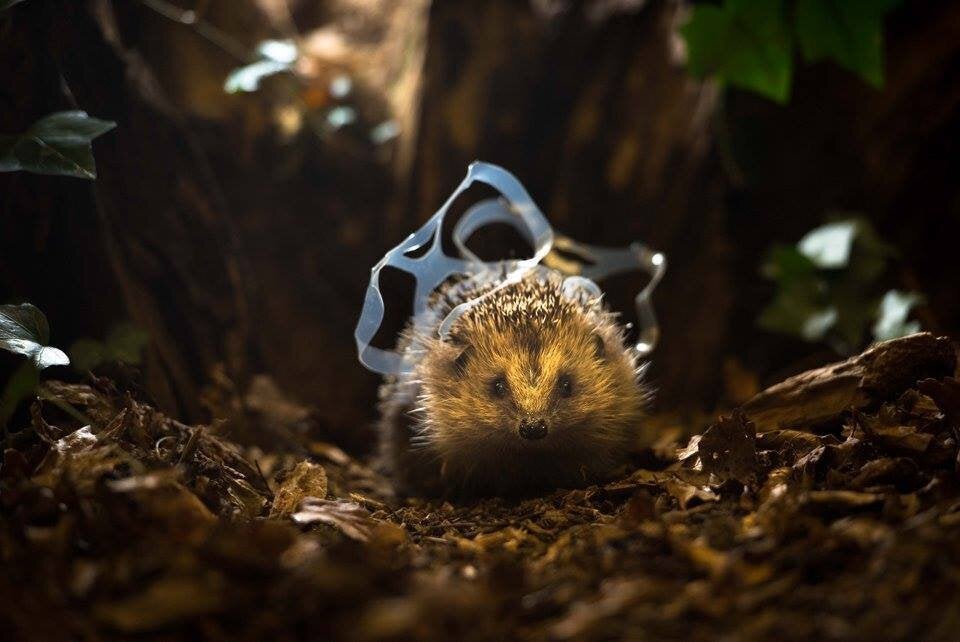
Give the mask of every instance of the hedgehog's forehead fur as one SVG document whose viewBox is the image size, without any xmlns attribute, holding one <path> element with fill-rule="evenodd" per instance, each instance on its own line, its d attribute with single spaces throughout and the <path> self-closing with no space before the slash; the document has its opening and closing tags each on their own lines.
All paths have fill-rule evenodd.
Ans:
<svg viewBox="0 0 960 642">
<path fill-rule="evenodd" d="M 560 329 L 566 324 L 587 320 L 583 317 L 603 314 L 599 300 L 590 300 L 586 294 L 578 294 L 576 300 L 562 292 L 562 281 L 558 275 L 551 273 L 541 274 L 529 277 L 523 281 L 506 286 L 491 296 L 482 298 L 459 319 L 452 329 L 451 337 L 454 342 L 493 330 L 538 335 L 553 328 Z M 601 320 L 593 319 L 595 324 Z"/>
</svg>

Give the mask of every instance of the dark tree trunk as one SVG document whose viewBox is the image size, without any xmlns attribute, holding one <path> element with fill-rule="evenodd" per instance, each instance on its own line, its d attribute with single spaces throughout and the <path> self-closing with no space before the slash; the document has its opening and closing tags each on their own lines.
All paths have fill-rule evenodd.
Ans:
<svg viewBox="0 0 960 642">
<path fill-rule="evenodd" d="M 45 4 L 45 24 L 34 21 L 34 36 L 52 52 L 65 85 L 78 107 L 99 118 L 117 121 L 117 128 L 97 142 L 95 148 L 99 177 L 94 186 L 101 242 L 87 251 L 106 253 L 130 317 L 151 335 L 151 347 L 146 365 L 149 389 L 163 407 L 189 418 L 203 417 L 199 392 L 215 367 L 223 363 L 232 376 L 244 375 L 249 343 L 248 296 L 233 226 L 206 162 L 165 102 L 151 74 L 135 52 L 124 49 L 109 1 L 96 0 L 89 2 L 53 2 Z M 87 295 L 94 306 L 101 295 L 93 283 Z"/>
<path fill-rule="evenodd" d="M 246 110 L 265 120 L 267 96 L 227 97 L 217 110 L 195 112 L 187 130 L 139 54 L 159 60 L 194 33 L 177 31 L 176 43 L 156 34 L 183 26 L 164 23 L 136 2 L 30 0 L 0 16 L 0 56 L 0 113 L 2 131 L 18 131 L 52 110 L 78 107 L 120 126 L 94 143 L 100 177 L 96 183 L 19 174 L 0 176 L 0 205 L 7 216 L 0 227 L 0 296 L 34 301 L 50 313 L 56 339 L 69 341 L 129 315 L 155 340 L 146 370 L 153 393 L 168 411 L 191 418 L 201 415 L 199 392 L 219 363 L 241 388 L 249 372 L 266 371 L 283 390 L 316 406 L 332 436 L 359 449 L 372 441 L 363 426 L 373 415 L 376 378 L 358 365 L 351 336 L 371 264 L 439 207 L 475 158 L 501 164 L 518 175 L 559 230 L 583 241 L 619 246 L 637 238 L 668 254 L 670 270 L 654 299 L 664 332 L 651 375 L 664 407 L 711 406 L 724 379 L 721 364 L 735 354 L 763 373 L 810 352 L 810 347 L 758 333 L 754 321 L 771 293 L 756 272 L 764 251 L 773 241 L 794 242 L 832 207 L 863 210 L 908 259 L 902 285 L 929 293 L 929 328 L 950 333 L 960 322 L 957 263 L 946 261 L 958 232 L 956 162 L 960 13 L 955 2 L 903 6 L 890 22 L 887 89 L 876 93 L 834 66 L 821 65 L 798 72 L 792 103 L 786 107 L 731 91 L 720 119 L 716 87 L 690 79 L 678 56 L 674 27 L 683 8 L 676 2 L 474 3 L 436 0 L 430 10 L 421 92 L 409 90 L 405 136 L 418 110 L 416 134 L 394 178 L 383 148 L 345 147 L 304 134 L 295 144 L 277 143 L 266 126 L 251 135 L 230 110 Z M 371 127 L 388 116 L 383 89 L 366 87 L 355 105 Z M 180 108 L 218 92 L 230 60 L 218 60 L 200 92 L 176 94 Z M 196 56 L 192 47 L 155 68 L 167 82 L 180 61 Z M 637 284 L 619 280 L 609 285 L 614 303 Z M 67 331 L 70 314 L 80 319 Z"/>
<path fill-rule="evenodd" d="M 607 3 L 574 3 L 576 7 L 555 17 L 538 14 L 530 4 L 503 1 L 479 4 L 438 1 L 432 6 L 419 137 L 413 180 L 410 226 L 430 215 L 458 182 L 470 160 L 479 159 L 503 165 L 519 177 L 557 228 L 579 240 L 616 246 L 638 239 L 668 254 L 669 271 L 654 300 L 662 323 L 663 340 L 654 357 L 653 380 L 664 403 L 695 399 L 708 405 L 719 384 L 718 369 L 731 305 L 730 244 L 725 223 L 724 182 L 709 125 L 717 97 L 714 87 L 691 80 L 676 55 L 673 31 L 681 8 L 676 2 L 628 3 L 601 16 Z"/>
</svg>

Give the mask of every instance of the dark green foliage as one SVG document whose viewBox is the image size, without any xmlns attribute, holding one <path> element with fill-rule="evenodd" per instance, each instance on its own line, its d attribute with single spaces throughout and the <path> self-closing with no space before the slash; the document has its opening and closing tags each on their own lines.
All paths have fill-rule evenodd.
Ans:
<svg viewBox="0 0 960 642">
<path fill-rule="evenodd" d="M 44 314 L 32 304 L 25 303 L 20 305 L 0 305 L 0 349 L 25 356 L 29 359 L 13 373 L 0 394 L 0 426 L 5 426 L 20 402 L 38 390 L 40 370 L 52 366 L 69 364 L 69 359 L 61 350 L 47 345 L 49 340 L 49 324 Z"/>
<path fill-rule="evenodd" d="M 0 11 L 3 11 L 23 1 L 24 0 L 0 0 Z"/>
<path fill-rule="evenodd" d="M 39 372 L 32 361 L 25 361 L 9 378 L 0 395 L 0 427 L 6 427 L 17 407 L 22 401 L 35 394 L 39 385 Z"/>
<path fill-rule="evenodd" d="M 36 173 L 78 177 L 88 179 L 96 179 L 96 170 L 91 145 L 92 140 L 114 128 L 116 123 L 92 118 L 82 111 L 64 111 L 49 115 L 36 122 L 24 133 L 17 135 L 0 135 L 0 171 L 26 171 Z"/>
<path fill-rule="evenodd" d="M 805 60 L 811 62 L 831 59 L 848 70 L 859 75 L 876 88 L 883 85 L 882 30 L 884 15 L 896 5 L 899 0 L 798 0 L 796 7 L 795 24 L 798 44 Z"/>
<path fill-rule="evenodd" d="M 32 304 L 26 303 L 19 305 L 0 305 L 0 349 L 22 355 L 30 359 L 39 371 L 50 366 L 70 364 L 67 355 L 58 349 L 47 345 L 49 338 L 49 325 L 44 314 Z"/>
<path fill-rule="evenodd" d="M 897 4 L 898 0 L 727 0 L 722 5 L 701 4 L 695 7 L 692 17 L 680 30 L 687 44 L 689 70 L 696 76 L 712 75 L 724 82 L 759 93 L 782 103 L 789 99 L 795 44 L 808 63 L 829 59 L 857 74 L 877 88 L 883 84 L 882 25 L 884 16 Z"/>
<path fill-rule="evenodd" d="M 103 341 L 86 338 L 77 340 L 70 348 L 69 352 L 74 368 L 80 371 L 92 370 L 102 363 L 115 361 L 135 365 L 141 363 L 141 354 L 149 339 L 149 335 L 138 327 L 130 323 L 121 323 L 112 328 Z"/>
<path fill-rule="evenodd" d="M 224 84 L 224 90 L 229 93 L 253 92 L 258 90 L 263 79 L 281 73 L 290 71 L 299 56 L 299 52 L 294 42 L 288 41 L 266 40 L 259 44 L 256 51 L 256 60 L 252 63 L 234 70 L 229 74 Z"/>
<path fill-rule="evenodd" d="M 868 327 L 873 323 L 873 338 L 880 340 L 901 336 L 919 330 L 918 323 L 906 321 L 911 308 L 921 300 L 918 295 L 901 293 L 895 290 L 884 292 L 882 278 L 893 253 L 866 221 L 854 218 L 831 222 L 810 232 L 795 246 L 774 246 L 763 267 L 763 275 L 777 283 L 777 292 L 773 301 L 763 311 L 758 321 L 764 329 L 794 336 L 812 342 L 825 341 L 842 354 L 848 354 L 862 347 Z"/>
<path fill-rule="evenodd" d="M 680 30 L 687 42 L 689 70 L 696 76 L 714 75 L 727 82 L 768 96 L 780 102 L 785 102 L 789 95 L 792 67 L 792 47 L 791 36 L 783 17 L 782 0 L 728 0 L 723 6 L 705 5 L 696 7 L 692 19 Z"/>
</svg>

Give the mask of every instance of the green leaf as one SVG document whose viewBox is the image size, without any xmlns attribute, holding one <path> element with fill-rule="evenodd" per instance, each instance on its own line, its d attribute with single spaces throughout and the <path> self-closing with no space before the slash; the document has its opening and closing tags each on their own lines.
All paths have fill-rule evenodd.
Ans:
<svg viewBox="0 0 960 642">
<path fill-rule="evenodd" d="M 258 60 L 250 64 L 232 71 L 225 80 L 224 89 L 227 93 L 252 92 L 258 90 L 262 80 L 267 77 L 290 70 L 299 56 L 299 51 L 294 41 L 284 40 L 265 40 L 259 44 L 257 48 Z"/>
<path fill-rule="evenodd" d="M 0 397 L 0 426 L 6 426 L 20 402 L 35 393 L 39 385 L 39 372 L 31 361 L 26 361 L 13 373 L 7 382 Z"/>
<path fill-rule="evenodd" d="M 920 325 L 918 321 L 907 321 L 908 316 L 914 307 L 922 303 L 924 299 L 919 293 L 905 293 L 894 289 L 886 292 L 877 310 L 876 321 L 872 329 L 874 337 L 877 341 L 882 341 L 912 334 L 920 331 Z"/>
<path fill-rule="evenodd" d="M 258 90 L 262 79 L 288 70 L 290 65 L 269 60 L 262 60 L 234 70 L 229 74 L 224 84 L 224 90 L 228 93 L 253 92 Z"/>
<path fill-rule="evenodd" d="M 100 341 L 88 338 L 79 339 L 70 347 L 69 352 L 75 369 L 82 372 L 89 371 L 106 362 L 116 361 L 135 365 L 141 363 L 142 353 L 149 340 L 149 334 L 131 323 L 119 323 L 112 328 L 104 341 Z"/>
<path fill-rule="evenodd" d="M 849 261 L 854 239 L 857 233 L 857 221 L 847 220 L 827 224 L 817 228 L 806 234 L 797 245 L 798 250 L 818 268 L 827 269 L 833 269 L 846 267 Z"/>
<path fill-rule="evenodd" d="M 0 0 L 0 11 L 3 11 L 23 1 L 24 0 Z"/>
<path fill-rule="evenodd" d="M 74 342 L 68 350 L 71 361 L 75 370 L 82 372 L 91 371 L 106 360 L 106 347 L 102 342 L 88 338 L 83 338 Z"/>
<path fill-rule="evenodd" d="M 873 293 L 877 285 L 873 282 L 862 283 L 848 277 L 833 285 L 830 290 L 830 299 L 838 312 L 837 322 L 831 333 L 834 343 L 834 347 L 840 354 L 849 355 L 859 350 L 865 344 L 865 336 L 871 320 L 874 318 L 879 300 Z"/>
<path fill-rule="evenodd" d="M 806 256 L 793 246 L 776 245 L 770 252 L 767 259 L 762 267 L 762 273 L 766 278 L 779 281 L 786 284 L 791 284 L 809 277 L 816 273 L 816 265 Z"/>
<path fill-rule="evenodd" d="M 874 282 L 882 276 L 886 269 L 889 260 L 895 253 L 894 249 L 883 241 L 870 223 L 863 219 L 855 219 L 857 227 L 849 269 L 850 277 L 862 287 L 867 283 Z"/>
<path fill-rule="evenodd" d="M 109 358 L 129 364 L 140 364 L 142 353 L 149 340 L 149 334 L 132 323 L 122 323 L 113 327 L 106 337 L 106 345 Z"/>
<path fill-rule="evenodd" d="M 824 339 L 828 333 L 836 324 L 838 317 L 838 311 L 833 307 L 799 306 L 789 297 L 776 300 L 763 311 L 758 321 L 760 327 L 769 331 L 794 336 L 809 342 L 816 342 Z"/>
<path fill-rule="evenodd" d="M 757 324 L 765 329 L 791 335 L 809 341 L 825 341 L 841 354 L 853 353 L 863 345 L 866 333 L 881 304 L 880 285 L 889 259 L 894 253 L 891 247 L 884 243 L 867 220 L 845 213 L 835 213 L 844 217 L 821 226 L 806 234 L 795 247 L 774 246 L 762 268 L 763 275 L 777 283 L 777 294 L 761 315 Z"/>
<path fill-rule="evenodd" d="M 883 16 L 897 4 L 899 0 L 798 0 L 796 7 L 796 34 L 804 58 L 811 63 L 830 58 L 843 67 L 859 75 L 876 88 L 883 85 Z"/>
<path fill-rule="evenodd" d="M 0 305 L 0 349 L 23 355 L 31 359 L 38 371 L 50 366 L 69 364 L 69 359 L 61 350 L 47 345 L 49 338 L 49 327 L 45 315 L 33 305 L 26 303 L 21 305 Z"/>
<path fill-rule="evenodd" d="M 27 131 L 19 135 L 0 135 L 0 171 L 26 171 L 41 174 L 70 176 L 88 179 L 96 179 L 96 171 L 91 144 L 92 140 L 115 127 L 115 123 L 92 118 L 82 111 L 65 111 L 49 115 L 33 124 Z"/>
<path fill-rule="evenodd" d="M 716 75 L 722 81 L 757 92 L 781 103 L 789 98 L 792 70 L 792 46 L 791 33 L 786 24 L 783 0 L 726 0 L 723 6 L 697 5 L 690 20 L 679 31 L 686 41 L 689 70 L 696 76 Z"/>
<path fill-rule="evenodd" d="M 838 311 L 826 302 L 821 282 L 815 278 L 810 278 L 798 282 L 779 291 L 773 302 L 763 310 L 757 324 L 765 330 L 796 336 L 807 341 L 818 341 L 824 338 L 837 321 Z"/>
</svg>

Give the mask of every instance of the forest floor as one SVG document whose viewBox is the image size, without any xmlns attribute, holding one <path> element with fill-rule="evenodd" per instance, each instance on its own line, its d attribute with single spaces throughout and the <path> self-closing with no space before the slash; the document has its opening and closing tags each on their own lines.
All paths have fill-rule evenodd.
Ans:
<svg viewBox="0 0 960 642">
<path fill-rule="evenodd" d="M 28 425 L 9 434 L 0 479 L 0 634 L 5 640 L 116 639 L 292 640 L 297 639 L 539 640 L 676 639 L 955 639 L 960 623 L 960 494 L 958 452 L 960 392 L 953 346 L 928 334 L 884 344 L 845 363 L 801 375 L 774 387 L 690 438 L 691 427 L 665 417 L 650 418 L 662 436 L 655 446 L 638 451 L 633 467 L 611 483 L 520 500 L 434 501 L 394 497 L 388 479 L 331 443 L 306 442 L 301 453 L 238 446 L 230 441 L 228 425 L 188 426 L 169 418 L 105 378 L 84 385 L 47 383 L 53 399 L 34 403 Z M 303 418 L 302 408 L 278 399 L 263 380 L 256 413 L 288 429 Z"/>
</svg>

